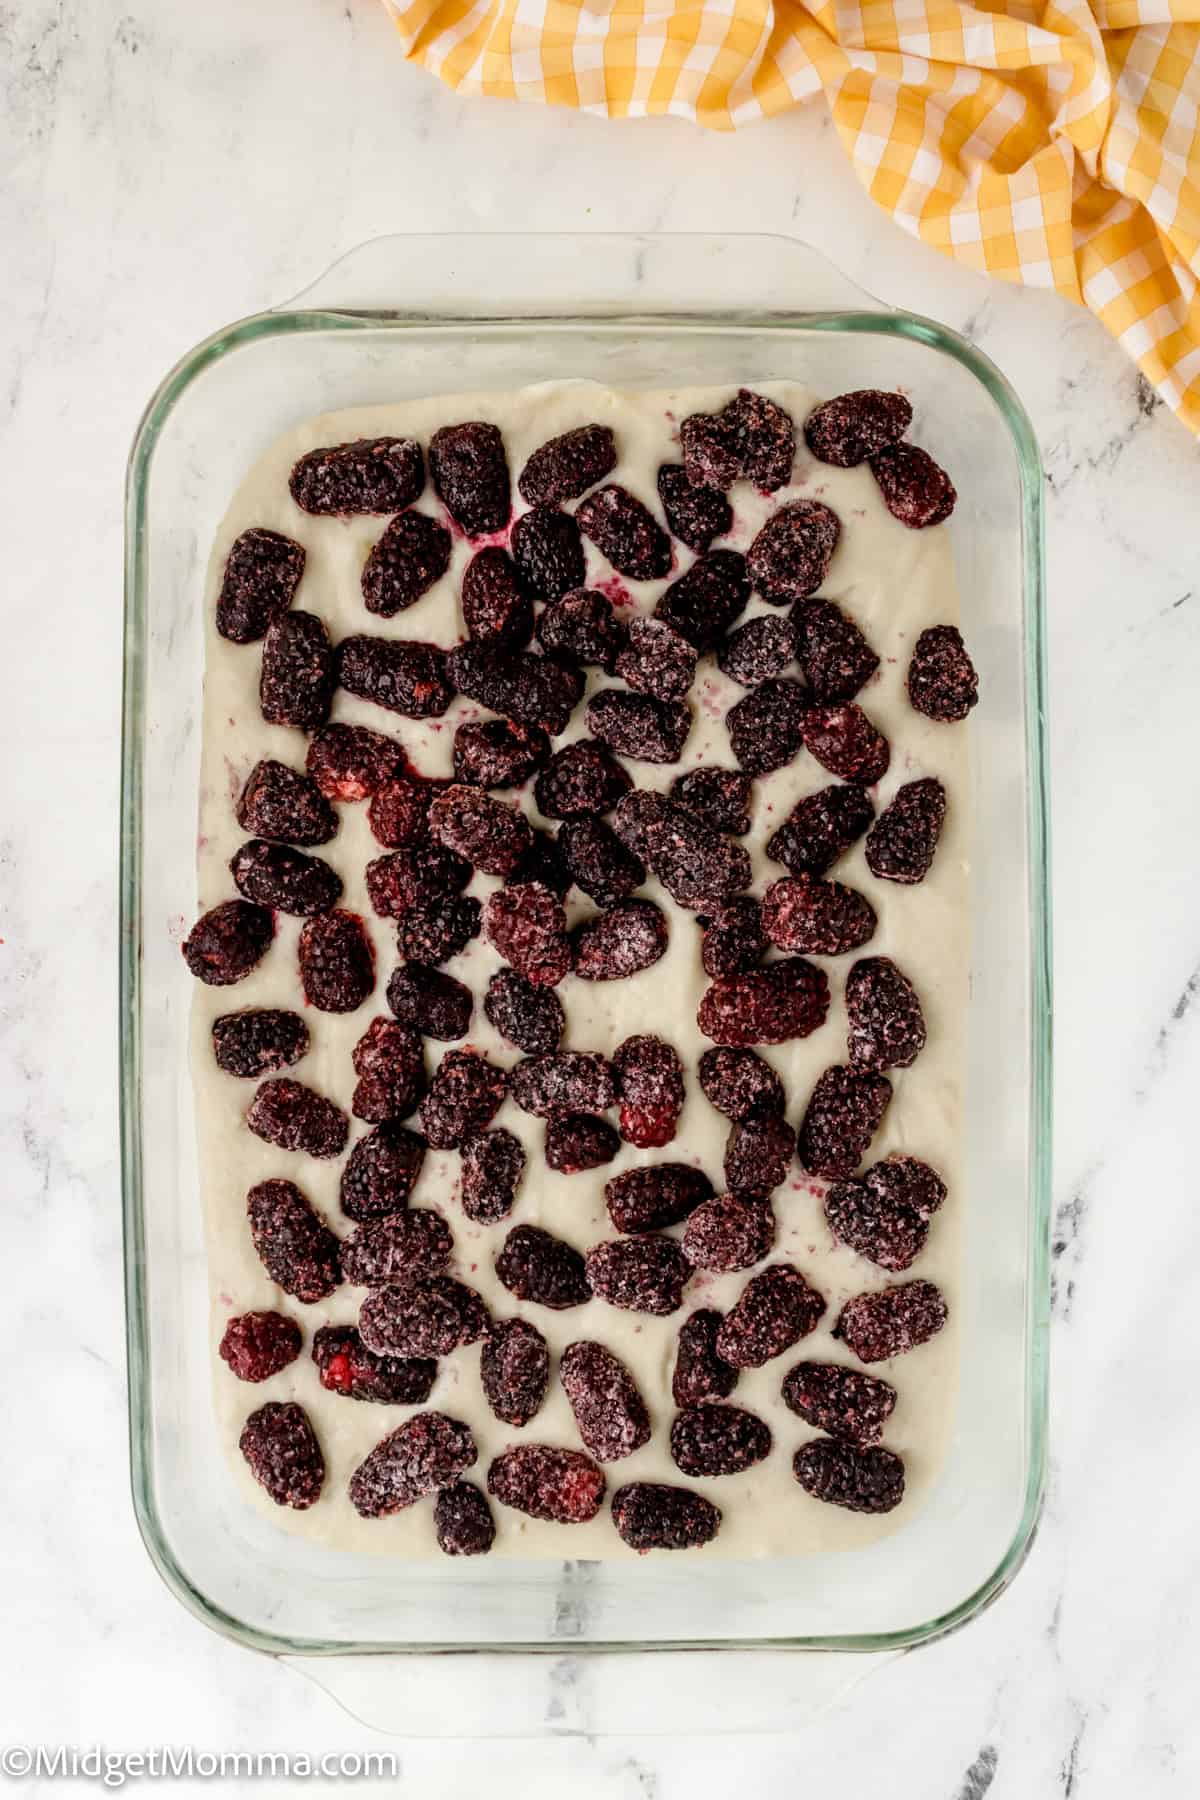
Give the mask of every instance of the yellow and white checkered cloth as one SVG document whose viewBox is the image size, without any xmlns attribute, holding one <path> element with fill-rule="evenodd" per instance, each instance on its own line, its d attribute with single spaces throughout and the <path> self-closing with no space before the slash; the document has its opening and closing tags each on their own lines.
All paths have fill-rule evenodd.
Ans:
<svg viewBox="0 0 1200 1800">
<path fill-rule="evenodd" d="M 615 117 L 673 113 L 721 130 L 739 127 L 824 92 L 845 148 L 870 195 L 908 229 L 969 266 L 1015 281 L 1050 287 L 1096 312 L 1193 432 L 1200 427 L 1200 0 L 1000 0 L 972 5 L 949 0 L 844 0 L 806 6 L 791 0 L 424 0 L 385 0 L 409 56 L 461 92 L 565 105 Z"/>
</svg>

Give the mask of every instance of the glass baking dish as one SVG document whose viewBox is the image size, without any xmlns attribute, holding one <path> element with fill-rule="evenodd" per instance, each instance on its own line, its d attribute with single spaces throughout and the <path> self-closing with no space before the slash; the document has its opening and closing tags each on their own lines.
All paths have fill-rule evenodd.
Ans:
<svg viewBox="0 0 1200 1800">
<path fill-rule="evenodd" d="M 233 325 L 193 349 L 151 400 L 133 446 L 128 483 L 121 903 L 122 1114 L 132 1484 L 138 1521 L 150 1555 L 173 1592 L 209 1625 L 251 1646 L 279 1653 L 722 1648 L 900 1650 L 969 1620 L 1010 1581 L 1032 1541 L 1042 1493 L 1045 1450 L 1048 1245 L 1050 971 L 1044 750 L 1041 471 L 1031 426 L 1012 390 L 988 360 L 940 324 L 880 307 L 805 247 L 781 238 L 601 236 L 393 237 L 362 246 L 291 304 Z M 199 600 L 211 539 L 240 476 L 279 433 L 318 411 L 447 391 L 519 386 L 569 375 L 626 387 L 795 380 L 829 395 L 858 386 L 905 387 L 917 407 L 915 436 L 951 469 L 961 497 L 952 522 L 965 633 L 981 673 L 982 700 L 973 717 L 973 927 L 963 1248 L 965 1328 L 960 1402 L 949 1455 L 931 1498 L 907 1525 L 864 1551 L 780 1560 L 706 1562 L 702 1584 L 686 1561 L 426 1564 L 337 1554 L 281 1532 L 241 1500 L 225 1473 L 211 1414 L 212 1355 L 187 1049 L 191 983 L 177 946 L 195 905 L 195 834 L 203 644 Z"/>
</svg>

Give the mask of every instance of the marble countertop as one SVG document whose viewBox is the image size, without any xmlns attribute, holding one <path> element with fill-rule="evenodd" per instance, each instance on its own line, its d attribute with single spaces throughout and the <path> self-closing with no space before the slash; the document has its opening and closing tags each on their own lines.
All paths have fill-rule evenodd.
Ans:
<svg viewBox="0 0 1200 1800">
<path fill-rule="evenodd" d="M 209 0 L 201 6 L 20 0 L 0 10 L 0 226 L 6 287 L 0 406 L 4 502 L 3 810 L 0 969 L 6 1274 L 4 1612 L 9 1642 L 0 1737 L 30 1743 L 397 1752 L 406 1789 L 428 1800 L 478 1793 L 672 1800 L 742 1791 L 885 1792 L 899 1800 L 1083 1800 L 1195 1793 L 1200 1769 L 1194 1686 L 1200 1642 L 1191 1323 L 1200 1308 L 1193 1173 L 1184 1129 L 1200 1085 L 1200 851 L 1191 729 L 1200 645 L 1199 452 L 1092 319 L 1050 297 L 987 284 L 910 241 L 861 195 L 819 105 L 729 139 L 672 120 L 633 125 L 458 99 L 406 64 L 375 0 Z M 471 1739 L 471 1666 L 458 1674 L 462 1736 L 389 1738 L 366 1728 L 295 1670 L 221 1640 L 187 1615 L 159 1582 L 139 1542 L 128 1498 L 116 1127 L 115 918 L 123 461 L 142 405 L 170 363 L 214 327 L 299 290 L 341 250 L 382 231 L 515 229 L 765 230 L 806 237 L 872 291 L 964 330 L 1010 376 L 1035 421 L 1047 475 L 1058 1041 L 1052 1474 L 1044 1521 L 1028 1564 L 1008 1594 L 966 1632 L 868 1673 L 813 1718 L 798 1705 L 791 1658 L 759 1665 L 757 1700 L 767 1730 L 676 1736 L 631 1731 L 620 1681 L 643 1693 L 656 1665 L 639 1663 L 602 1684 L 569 1657 L 521 1664 L 546 1735 L 488 1744 Z"/>
</svg>

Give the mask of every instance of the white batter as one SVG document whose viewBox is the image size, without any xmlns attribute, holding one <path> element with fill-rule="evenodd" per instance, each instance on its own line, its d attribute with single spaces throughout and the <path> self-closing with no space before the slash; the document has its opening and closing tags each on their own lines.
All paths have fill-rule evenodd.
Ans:
<svg viewBox="0 0 1200 1800">
<path fill-rule="evenodd" d="M 674 1142 L 657 1150 L 623 1146 L 611 1165 L 567 1177 L 550 1171 L 540 1154 L 544 1126 L 507 1100 L 495 1120 L 522 1140 L 529 1160 L 511 1219 L 489 1228 L 470 1223 L 456 1199 L 458 1153 L 429 1151 L 411 1203 L 443 1210 L 457 1241 L 450 1271 L 480 1289 L 496 1317 L 527 1315 L 551 1345 L 551 1387 L 540 1413 L 519 1433 L 494 1418 L 480 1390 L 478 1343 L 445 1358 L 428 1404 L 470 1424 L 480 1453 L 467 1478 L 484 1484 L 490 1459 L 518 1440 L 579 1447 L 573 1416 L 556 1379 L 557 1352 L 574 1339 L 604 1342 L 630 1367 L 650 1411 L 654 1437 L 642 1450 L 606 1468 L 610 1494 L 629 1480 L 676 1482 L 704 1492 L 725 1514 L 717 1539 L 690 1557 L 779 1555 L 861 1546 L 901 1527 L 921 1505 L 945 1452 L 957 1386 L 959 1221 L 963 1207 L 960 1144 L 967 994 L 967 727 L 932 723 L 909 706 L 903 680 L 920 629 L 959 618 L 947 529 L 908 530 L 886 512 L 869 469 L 837 470 L 810 458 L 799 427 L 819 397 L 786 383 L 758 387 L 789 410 L 798 426 L 794 485 L 767 499 L 740 482 L 730 493 L 736 526 L 718 545 L 745 550 L 769 511 L 797 495 L 822 498 L 840 517 L 843 535 L 819 593 L 843 606 L 883 660 L 858 700 L 892 743 L 892 764 L 875 798 L 880 811 L 903 781 L 936 774 L 948 792 L 947 820 L 930 875 L 915 888 L 874 880 L 858 843 L 830 873 L 866 893 L 879 914 L 878 932 L 859 955 L 889 955 L 912 980 L 923 1004 L 929 1042 L 911 1069 L 889 1071 L 895 1095 L 866 1161 L 900 1150 L 930 1161 L 950 1187 L 922 1255 L 907 1276 L 934 1280 L 949 1298 L 950 1324 L 929 1344 L 869 1371 L 892 1382 L 900 1396 L 883 1441 L 906 1461 L 907 1495 L 886 1517 L 860 1516 L 806 1496 L 790 1473 L 795 1448 L 816 1434 L 781 1403 L 783 1377 L 801 1359 L 861 1366 L 830 1334 L 844 1299 L 892 1279 L 832 1241 L 820 1205 L 824 1185 L 794 1169 L 773 1198 L 779 1233 L 771 1259 L 793 1261 L 829 1302 L 820 1328 L 789 1353 L 742 1375 L 730 1400 L 765 1418 L 776 1440 L 769 1458 L 741 1476 L 685 1480 L 668 1455 L 677 1331 L 691 1309 L 730 1306 L 753 1271 L 692 1278 L 681 1311 L 662 1320 L 594 1302 L 560 1313 L 516 1302 L 495 1280 L 492 1260 L 513 1224 L 538 1224 L 582 1249 L 613 1234 L 604 1203 L 604 1182 L 634 1165 L 680 1159 L 701 1165 L 720 1192 L 728 1122 L 703 1096 L 693 1070 L 707 1043 L 694 1022 L 705 985 L 698 928 L 652 877 L 642 891 L 668 912 L 671 946 L 657 965 L 628 981 L 561 984 L 568 1025 L 563 1047 L 612 1053 L 629 1034 L 654 1031 L 672 1043 L 686 1064 L 687 1099 Z M 417 1409 L 362 1403 L 322 1390 L 308 1350 L 317 1327 L 354 1322 L 365 1290 L 342 1285 L 327 1301 L 307 1307 L 280 1292 L 258 1261 L 245 1218 L 246 1190 L 268 1176 L 292 1179 L 338 1233 L 353 1229 L 337 1204 L 342 1159 L 322 1162 L 265 1145 L 242 1122 L 258 1084 L 222 1074 L 211 1055 L 211 1022 L 222 1013 L 263 1005 L 302 1011 L 312 1034 L 309 1054 L 286 1072 L 349 1109 L 354 1082 L 350 1052 L 374 1016 L 389 1016 L 383 990 L 397 959 L 393 922 L 374 919 L 363 882 L 365 863 L 384 852 L 369 831 L 365 805 L 342 805 L 338 836 L 317 850 L 346 884 L 341 905 L 368 920 L 377 953 L 377 991 L 356 1013 L 336 1017 L 304 1006 L 295 959 L 301 920 L 278 914 L 276 941 L 250 977 L 228 989 L 195 985 L 192 1050 L 211 1279 L 216 1403 L 220 1427 L 240 1488 L 284 1529 L 348 1550 L 437 1557 L 431 1498 L 387 1519 L 361 1520 L 345 1495 L 350 1473 L 383 1436 Z M 245 837 L 233 809 L 251 767 L 266 756 L 303 769 L 307 737 L 263 722 L 258 700 L 261 645 L 235 646 L 215 633 L 214 604 L 229 546 L 249 526 L 271 527 L 304 544 L 308 562 L 293 605 L 321 616 L 335 641 L 355 631 L 453 645 L 464 635 L 457 594 L 473 548 L 457 531 L 448 574 L 412 607 L 389 621 L 366 613 L 358 578 L 385 518 L 310 518 L 289 498 L 288 473 L 301 453 L 358 438 L 403 434 L 427 443 L 438 425 L 481 418 L 503 429 L 513 484 L 530 453 L 552 436 L 593 420 L 613 427 L 620 461 L 613 475 L 661 517 L 655 472 L 677 456 L 676 421 L 724 405 L 733 389 L 618 394 L 587 383 L 556 383 L 507 394 L 455 396 L 336 413 L 309 421 L 278 441 L 245 479 L 217 535 L 204 596 L 208 638 L 198 869 L 198 912 L 236 895 L 227 864 Z M 274 1506 L 246 1469 L 236 1443 L 246 1415 L 268 1400 L 297 1400 L 306 1407 L 326 1457 L 321 1500 L 304 1513 Z M 228 1317 L 253 1309 L 280 1309 L 305 1331 L 302 1356 L 266 1383 L 244 1384 L 215 1356 Z M 492 1556 L 631 1557 L 604 1510 L 588 1525 L 540 1523 L 492 1502 L 498 1529 Z M 692 693 L 695 722 L 680 765 L 628 764 L 638 785 L 666 788 L 683 767 L 734 763 L 722 717 L 744 691 L 724 677 L 703 657 Z M 834 997 L 826 1024 L 810 1038 L 760 1050 L 784 1080 L 793 1127 L 821 1070 L 846 1058 L 842 984 L 854 956 L 823 960 Z M 454 727 L 482 709 L 459 697 L 441 720 L 412 722 L 338 690 L 331 717 L 394 735 L 422 773 L 449 776 Z M 788 872 L 765 857 L 764 842 L 801 797 L 833 779 L 805 752 L 788 768 L 755 781 L 750 849 L 756 894 Z M 479 938 L 445 967 L 481 996 L 500 958 Z M 469 1044 L 506 1067 L 520 1055 L 490 1028 L 477 1001 Z M 665 583 L 624 582 L 634 608 L 649 610 Z M 611 580 L 613 571 L 588 542 L 588 584 Z M 594 909 L 575 889 L 566 904 L 571 924 Z M 446 517 L 429 482 L 418 509 Z M 582 701 L 563 740 L 587 734 Z M 477 874 L 468 891 L 481 897 L 499 883 Z M 530 782 L 519 802 L 541 824 Z M 678 544 L 676 575 L 694 558 Z M 446 1048 L 428 1041 L 431 1069 Z M 742 619 L 769 609 L 754 598 Z M 609 678 L 590 670 L 589 693 Z"/>
</svg>

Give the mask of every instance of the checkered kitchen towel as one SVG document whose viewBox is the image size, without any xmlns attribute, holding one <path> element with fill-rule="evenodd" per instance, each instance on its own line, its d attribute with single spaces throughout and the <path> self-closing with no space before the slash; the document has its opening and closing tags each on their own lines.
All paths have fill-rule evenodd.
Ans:
<svg viewBox="0 0 1200 1800">
<path fill-rule="evenodd" d="M 1051 287 L 1095 312 L 1194 432 L 1200 425 L 1200 0 L 865 0 L 800 5 L 791 0 L 453 0 L 385 0 L 409 56 L 461 92 L 561 104 L 615 117 L 674 113 L 730 130 L 824 92 L 852 163 L 871 196 L 909 230 L 967 265 L 1010 280 Z"/>
</svg>

